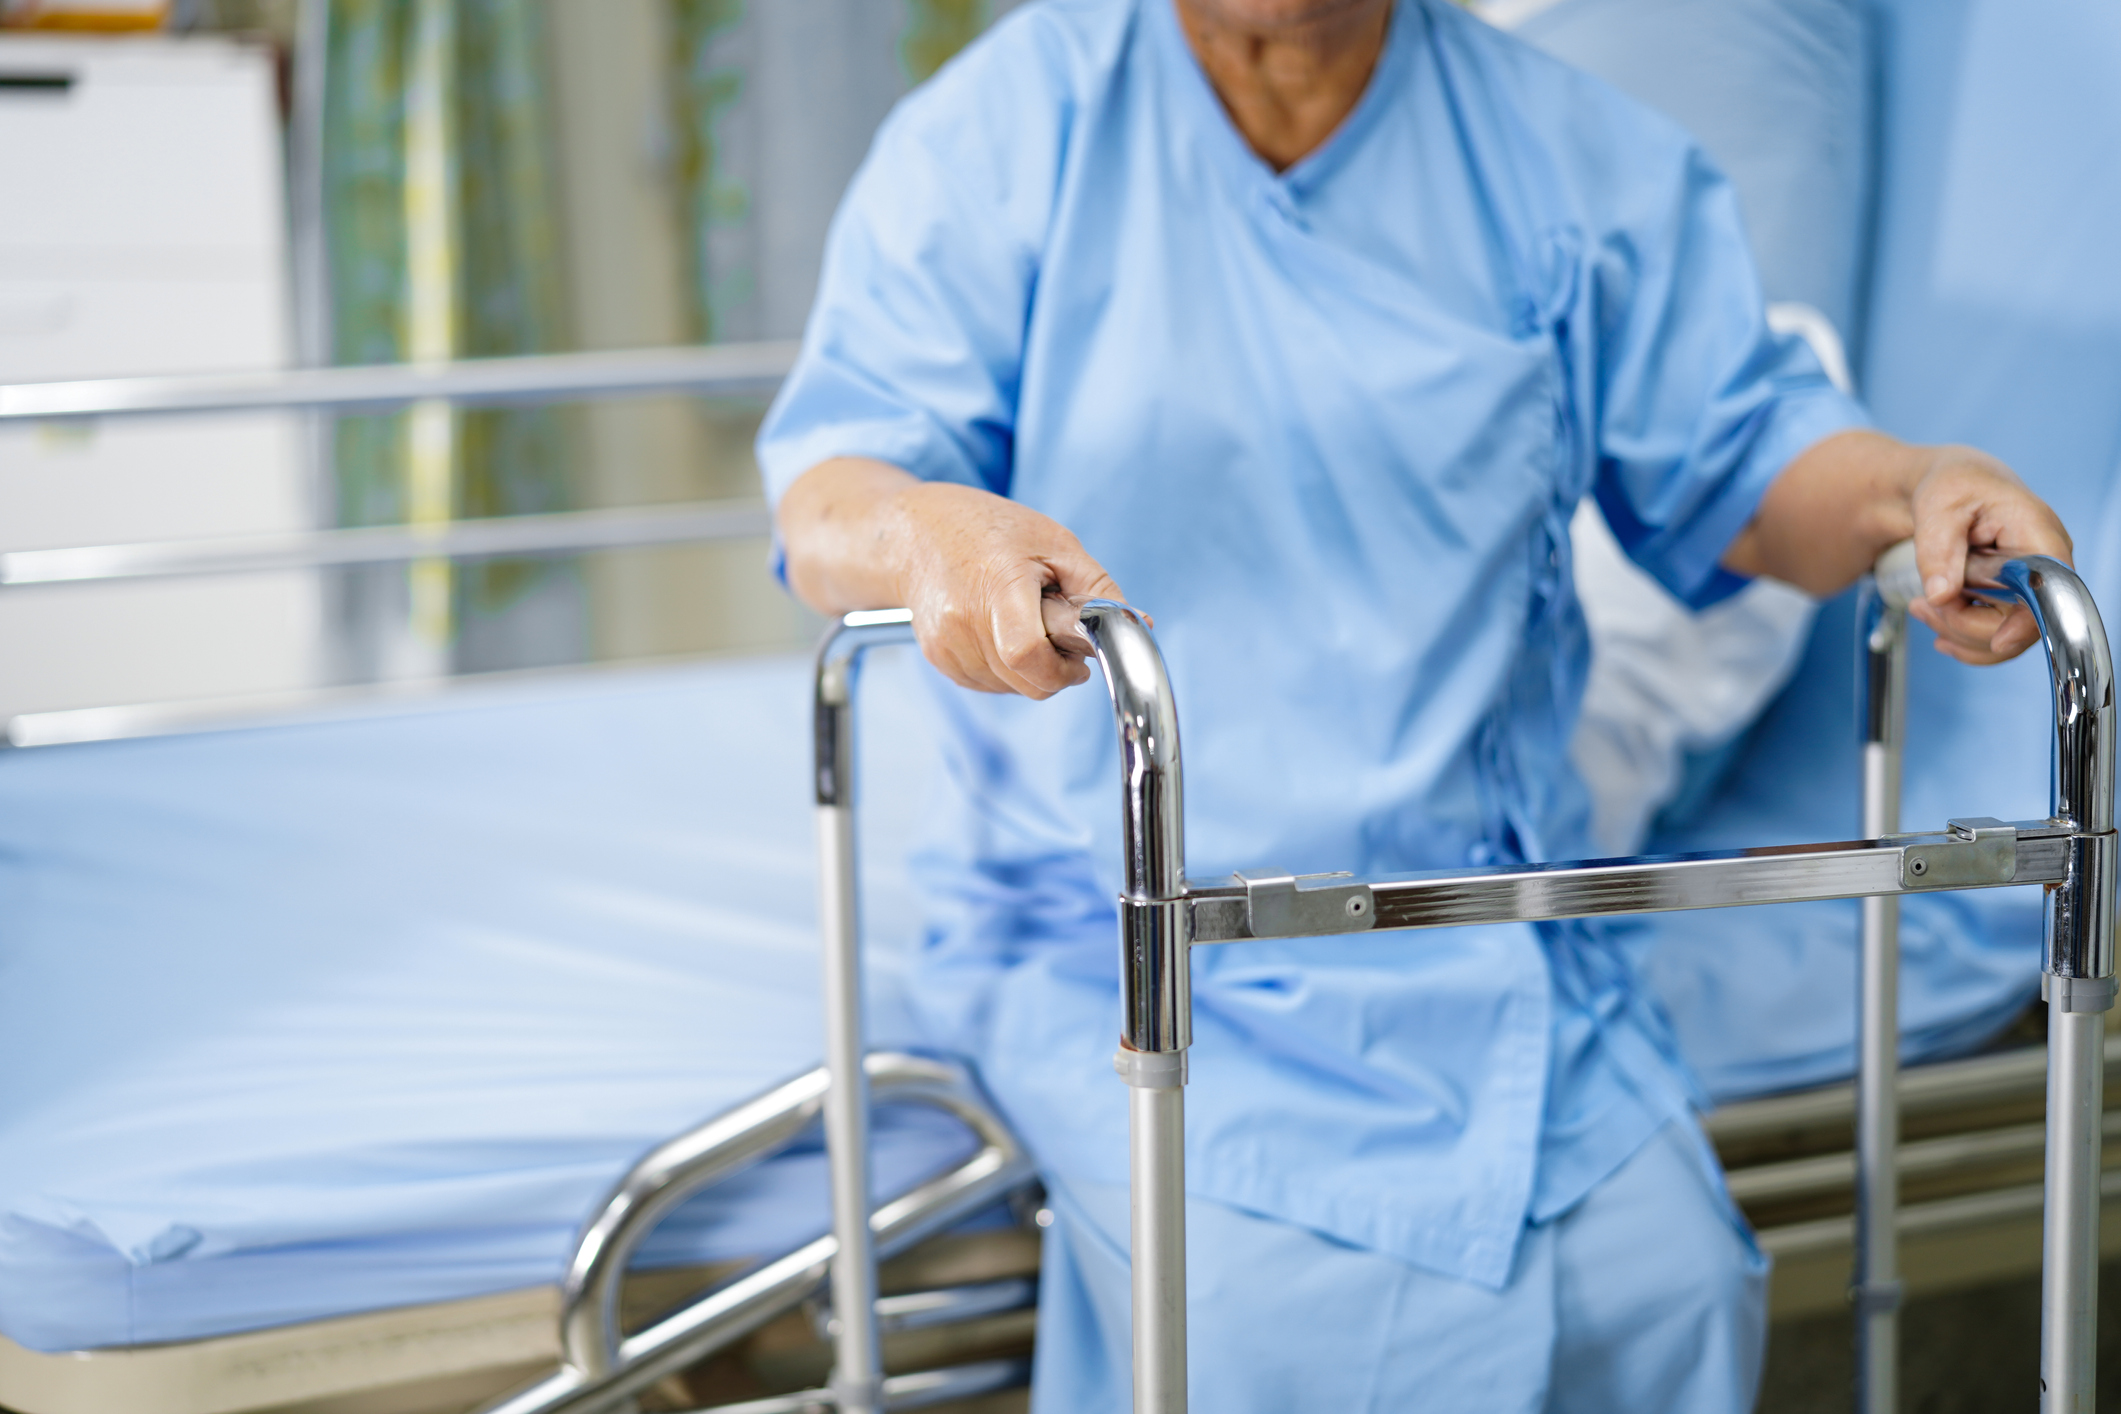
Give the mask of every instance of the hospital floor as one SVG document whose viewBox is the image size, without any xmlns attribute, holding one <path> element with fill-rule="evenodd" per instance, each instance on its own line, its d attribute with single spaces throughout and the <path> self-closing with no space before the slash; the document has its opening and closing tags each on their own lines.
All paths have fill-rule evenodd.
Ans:
<svg viewBox="0 0 2121 1414">
<path fill-rule="evenodd" d="M 1902 1315 L 1902 1410 L 1907 1414 L 1986 1414 L 1998 1410 L 2032 1408 L 2037 1378 L 2040 1301 L 2038 1277 L 2032 1276 L 1961 1291 L 1909 1300 Z M 1773 1324 L 1758 1414 L 1848 1414 L 1854 1373 L 1850 1320 L 1839 1313 L 1780 1321 Z M 2102 1268 L 2098 1409 L 2121 1412 L 2121 1262 Z"/>
<path fill-rule="evenodd" d="M 1911 1299 L 1903 1315 L 1903 1401 L 1904 1414 L 1987 1414 L 1996 1410 L 2029 1407 L 2028 1390 L 2036 1379 L 2040 1300 L 2037 1276 Z M 1758 1414 L 1848 1414 L 1854 1370 L 1849 1319 L 1839 1312 L 1776 1321 L 1772 1326 Z M 644 1410 L 688 1408 L 701 1401 L 753 1397 L 770 1389 L 796 1389 L 821 1383 L 826 1353 L 806 1321 L 797 1315 L 777 1324 L 642 1403 Z M 2121 1414 L 2121 1262 L 2103 1268 L 2099 1408 Z M 948 1350 L 904 1354 L 958 1360 L 1029 1354 L 1030 1334 L 1028 1312 L 950 1337 Z M 1026 1414 L 1027 1394 L 1015 1391 L 937 1407 L 937 1414 Z M 1006 1265 L 1019 1272 L 1029 1252 L 1012 1252 Z"/>
</svg>

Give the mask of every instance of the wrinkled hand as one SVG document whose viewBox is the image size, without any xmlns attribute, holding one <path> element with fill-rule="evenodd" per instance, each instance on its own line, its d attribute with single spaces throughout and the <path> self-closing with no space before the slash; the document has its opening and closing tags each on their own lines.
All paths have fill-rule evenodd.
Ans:
<svg viewBox="0 0 2121 1414">
<path fill-rule="evenodd" d="M 1062 596 L 1123 600 L 1121 590 L 1067 529 L 1035 510 L 1005 498 L 954 483 L 920 481 L 893 494 L 886 516 L 899 597 L 912 614 L 915 635 L 927 659 L 955 683 L 973 689 L 1043 699 L 1090 677 L 1085 659 L 1056 650 L 1041 607 L 1050 585 Z"/>
<path fill-rule="evenodd" d="M 1909 612 L 1936 632 L 1938 650 L 1968 665 L 1989 665 L 2012 658 L 2038 640 L 2038 628 L 2029 610 L 2020 603 L 1997 603 L 1965 594 L 1967 582 L 1994 584 L 1987 576 L 2005 558 L 2042 553 L 2069 563 L 2074 547 L 2058 516 L 2000 461 L 1972 448 L 1947 446 L 1929 449 L 1934 460 L 1912 490 L 1913 534 L 1926 596 L 1911 603 Z"/>
</svg>

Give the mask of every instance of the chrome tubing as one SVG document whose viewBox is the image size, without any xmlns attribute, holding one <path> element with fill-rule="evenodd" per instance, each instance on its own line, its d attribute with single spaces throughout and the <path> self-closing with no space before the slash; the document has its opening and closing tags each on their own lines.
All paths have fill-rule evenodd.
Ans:
<svg viewBox="0 0 2121 1414">
<path fill-rule="evenodd" d="M 1861 899 L 1858 1054 L 1855 1132 L 1855 1236 L 1851 1299 L 1855 1315 L 1857 1414 L 1895 1414 L 1898 1406 L 1898 1315 L 1903 1290 L 1898 1275 L 1898 1041 L 1899 899 L 1894 895 L 1870 895 Z M 1899 566 L 1884 565 L 1862 591 L 1858 611 L 1859 637 L 1865 688 L 1861 833 L 1874 839 L 1899 833 L 1907 694 L 1907 620 L 1904 576 L 1892 572 Z M 1904 543 L 1885 558 L 1905 560 L 1907 573 L 1913 573 L 1911 543 Z"/>
<path fill-rule="evenodd" d="M 1176 707 L 1162 656 L 1145 621 L 1133 609 L 1112 601 L 1090 600 L 1080 606 L 1080 621 L 1102 670 L 1118 724 L 1124 797 L 1122 816 L 1123 888 L 1121 906 L 1124 1043 L 1133 1052 L 1165 1054 L 1183 1051 L 1190 1045 L 1190 984 L 1183 910 L 1185 894 L 1182 773 Z"/>
<path fill-rule="evenodd" d="M 442 401 L 462 406 L 548 403 L 556 400 L 675 393 L 722 397 L 770 396 L 792 366 L 800 346 L 793 342 L 764 342 L 239 373 L 134 377 L 0 385 L 0 424 L 50 419 L 306 410 L 352 413 L 386 411 L 424 401 Z"/>
<path fill-rule="evenodd" d="M 2044 1181 L 2041 1409 L 2059 1414 L 2092 1414 L 2095 1396 L 2105 1014 L 2114 1002 L 2115 835 L 2114 830 L 2115 709 L 2110 648 L 2099 610 L 2073 569 L 2049 557 L 2028 557 L 2003 564 L 1997 580 L 2032 610 L 2047 654 L 2054 696 L 2053 816 L 2075 830 L 2067 875 L 2050 893 L 2045 987 L 2049 1005 L 2046 1167 Z"/>
<path fill-rule="evenodd" d="M 771 532 L 771 516 L 764 504 L 750 499 L 474 519 L 431 526 L 396 525 L 0 552 L 0 590 L 126 580 L 262 573 L 443 558 L 466 559 L 554 555 L 761 537 Z"/>
<path fill-rule="evenodd" d="M 871 647 L 913 641 L 910 613 L 903 609 L 849 614 L 828 631 L 818 650 L 814 698 L 814 783 L 819 854 L 819 917 L 822 945 L 826 1070 L 831 1077 L 824 1114 L 833 1228 L 839 1246 L 831 1271 L 835 1362 L 831 1386 L 842 1414 L 882 1414 L 884 1395 L 876 1263 L 870 1231 L 869 1097 L 864 1069 L 863 994 L 854 809 L 853 702 L 862 656 Z"/>
<path fill-rule="evenodd" d="M 660 1220 L 686 1198 L 788 1145 L 818 1118 L 826 1086 L 825 1072 L 814 1070 L 653 1149 L 628 1172 L 582 1233 L 563 1283 L 560 1339 L 567 1363 L 591 1378 L 611 1373 L 619 1344 L 618 1295 L 628 1257 Z"/>
<path fill-rule="evenodd" d="M 913 1410 L 1019 1387 L 1029 1382 L 1029 1361 L 1002 1359 L 894 1376 L 883 1381 L 883 1407 L 889 1411 Z M 821 1408 L 831 1408 L 833 1390 L 806 1391 L 702 1409 L 688 1414 L 813 1414 Z"/>
<path fill-rule="evenodd" d="M 2069 1414 L 2093 1414 L 2096 1398 L 2097 1310 L 2101 1194 L 2104 1012 L 2066 1010 L 2067 998 L 2051 985 L 2043 1228 L 2041 1351 L 2041 1409 Z"/>
<path fill-rule="evenodd" d="M 1191 1016 L 1188 919 L 1185 897 L 1182 776 L 1176 706 L 1164 662 L 1146 623 L 1134 610 L 1113 601 L 1091 600 L 1079 606 L 1080 622 L 1101 667 L 1117 720 L 1123 788 L 1123 890 L 1119 902 L 1124 1009 L 1122 1041 L 1114 1066 L 1129 1086 L 1134 1414 L 1183 1414 L 1187 1407 L 1187 1360 L 1184 1179 L 1184 1091 Z"/>
<path fill-rule="evenodd" d="M 2099 611 L 2081 580 L 2070 567 L 2045 556 L 2008 561 L 1999 572 L 2000 581 L 2032 610 L 2048 655 L 2054 699 L 2055 742 L 2052 763 L 2052 815 L 2078 833 L 2070 880 L 2052 895 L 2046 971 L 2053 977 L 2098 985 L 2058 988 L 2076 999 L 2075 1011 L 2102 994 L 2110 1007 L 2114 991 L 2113 927 L 2115 714 L 2110 649 Z"/>
<path fill-rule="evenodd" d="M 1189 884 L 1187 893 L 1189 937 L 1197 945 L 1369 930 L 1401 930 L 1699 909 L 2060 882 L 2068 876 L 2079 839 L 2071 829 L 2044 820 L 2009 823 L 1981 818 L 1954 821 L 1946 833 L 1635 858 L 1482 867 L 1401 875 L 1363 882 L 1325 875 L 1317 882 L 1285 875 L 1248 874 Z"/>
<path fill-rule="evenodd" d="M 594 1414 L 617 1409 L 649 1386 L 742 1337 L 813 1295 L 826 1282 L 838 1251 L 830 1232 L 628 1336 L 617 1327 L 617 1292 L 631 1255 L 660 1219 L 685 1199 L 773 1151 L 821 1115 L 831 1080 L 821 1067 L 653 1150 L 623 1178 L 585 1230 L 562 1288 L 562 1369 L 487 1407 L 483 1414 Z M 864 1071 L 880 1102 L 928 1104 L 951 1114 L 972 1129 L 982 1146 L 963 1162 L 879 1206 L 869 1220 L 876 1251 L 894 1254 L 983 1208 L 1033 1177 L 1035 1170 L 1018 1140 L 987 1104 L 967 1070 L 953 1062 L 880 1052 L 866 1058 Z"/>
</svg>

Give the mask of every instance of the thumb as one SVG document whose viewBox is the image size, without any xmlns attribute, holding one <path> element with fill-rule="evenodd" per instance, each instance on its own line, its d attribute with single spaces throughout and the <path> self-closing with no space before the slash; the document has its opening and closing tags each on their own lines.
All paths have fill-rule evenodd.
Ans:
<svg viewBox="0 0 2121 1414">
<path fill-rule="evenodd" d="M 1956 602 L 1964 592 L 1969 533 L 1974 523 L 1974 507 L 1954 501 L 1941 507 L 1917 508 L 1915 532 L 1916 557 L 1926 599 L 1940 609 Z"/>
<path fill-rule="evenodd" d="M 1086 554 L 1057 554 L 1044 557 L 1043 562 L 1051 577 L 1049 583 L 1064 597 L 1074 599 L 1092 598 L 1126 602 L 1125 594 L 1102 566 Z"/>
</svg>

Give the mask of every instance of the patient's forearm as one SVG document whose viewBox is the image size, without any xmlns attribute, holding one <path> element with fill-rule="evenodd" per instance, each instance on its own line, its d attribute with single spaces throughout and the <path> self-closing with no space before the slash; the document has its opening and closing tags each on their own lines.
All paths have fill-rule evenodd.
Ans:
<svg viewBox="0 0 2121 1414">
<path fill-rule="evenodd" d="M 1914 446 L 1875 432 L 1854 430 L 1823 439 L 1795 457 L 1769 487 L 1754 518 L 1727 550 L 1722 563 L 1739 574 L 1777 578 L 1821 598 L 1838 592 L 1866 573 L 1884 550 L 1914 534 L 1914 490 L 1931 467 L 1938 449 Z"/>
<path fill-rule="evenodd" d="M 783 542 L 789 586 L 804 603 L 828 616 L 859 609 L 894 607 L 903 602 L 888 504 L 895 495 L 920 483 L 910 473 L 886 463 L 862 458 L 836 458 L 810 469 L 791 486 L 778 507 L 777 520 Z"/>
</svg>

